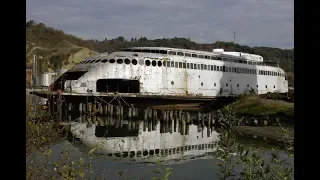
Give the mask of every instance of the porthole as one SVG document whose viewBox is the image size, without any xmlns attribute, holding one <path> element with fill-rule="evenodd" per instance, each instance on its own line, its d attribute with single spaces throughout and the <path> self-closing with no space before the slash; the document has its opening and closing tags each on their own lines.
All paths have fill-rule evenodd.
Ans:
<svg viewBox="0 0 320 180">
<path fill-rule="evenodd" d="M 162 66 L 162 62 L 160 61 L 158 61 L 158 66 L 161 67 Z"/>
<path fill-rule="evenodd" d="M 237 84 L 237 87 L 239 87 L 239 84 Z"/>
<path fill-rule="evenodd" d="M 135 59 L 133 59 L 132 62 L 133 65 L 137 65 L 137 60 Z M 143 61 L 141 61 L 142 63 L 143 66 Z"/>
<path fill-rule="evenodd" d="M 109 62 L 111 63 L 115 63 L 115 60 L 114 59 L 110 59 Z"/>
<path fill-rule="evenodd" d="M 151 62 L 150 64 L 150 60 L 146 60 L 145 62 L 146 66 L 150 66 Z"/>
<path fill-rule="evenodd" d="M 104 59 L 100 62 L 105 63 L 109 60 L 108 59 Z"/>
<path fill-rule="evenodd" d="M 174 85 L 174 81 L 171 81 L 171 85 Z"/>
<path fill-rule="evenodd" d="M 117 59 L 117 63 L 120 64 L 124 63 L 123 62 L 123 59 Z"/>
<path fill-rule="evenodd" d="M 214 83 L 214 86 L 216 86 L 216 83 Z"/>
<path fill-rule="evenodd" d="M 203 82 L 201 82 L 201 86 L 203 86 Z"/>
<path fill-rule="evenodd" d="M 154 59 L 152 62 L 152 66 L 156 66 L 157 64 L 157 63 Z"/>
<path fill-rule="evenodd" d="M 125 64 L 129 65 L 130 64 L 130 60 L 129 59 L 125 59 L 124 62 Z"/>
</svg>

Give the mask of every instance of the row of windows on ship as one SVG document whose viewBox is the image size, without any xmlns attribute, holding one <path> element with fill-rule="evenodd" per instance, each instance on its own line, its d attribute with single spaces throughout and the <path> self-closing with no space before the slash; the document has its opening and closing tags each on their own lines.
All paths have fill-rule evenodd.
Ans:
<svg viewBox="0 0 320 180">
<path fill-rule="evenodd" d="M 216 60 L 233 62 L 238 63 L 263 65 L 265 64 L 263 62 L 251 61 L 229 57 L 223 57 L 219 55 L 207 55 L 203 54 L 191 53 L 179 51 L 175 51 L 169 50 L 170 51 L 165 50 L 149 49 L 123 49 L 120 51 L 129 52 L 140 52 L 147 53 L 164 54 L 180 56 L 197 58 L 206 59 Z"/>
<path fill-rule="evenodd" d="M 157 66 L 161 67 L 162 65 L 165 67 L 172 67 L 179 68 L 194 69 L 203 70 L 214 71 L 231 72 L 236 73 L 253 74 L 257 74 L 257 73 L 256 69 L 243 68 L 235 67 L 219 66 L 215 65 L 211 65 L 192 63 L 179 62 L 171 61 L 166 61 L 146 60 L 139 60 L 139 65 L 153 66 Z M 109 63 L 113 63 L 117 62 L 119 64 L 123 64 L 123 63 L 127 65 L 132 64 L 137 66 L 138 62 L 136 59 L 129 60 L 129 59 L 122 60 L 124 59 L 120 59 L 114 60 L 116 59 L 111 59 L 110 58 Z M 260 75 L 274 76 L 285 77 L 285 74 L 280 72 L 271 71 L 259 70 L 258 73 Z M 92 63 L 94 62 L 97 63 L 101 62 L 104 63 L 108 62 L 108 59 L 100 59 L 96 60 L 90 60 L 84 61 L 79 64 L 83 64 Z"/>
</svg>

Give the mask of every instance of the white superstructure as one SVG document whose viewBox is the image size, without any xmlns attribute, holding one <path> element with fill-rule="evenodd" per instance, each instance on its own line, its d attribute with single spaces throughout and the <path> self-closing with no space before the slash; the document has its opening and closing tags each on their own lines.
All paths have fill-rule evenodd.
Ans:
<svg viewBox="0 0 320 180">
<path fill-rule="evenodd" d="M 226 52 L 222 49 L 215 49 L 211 52 L 183 49 L 160 47 L 132 47 L 108 54 L 101 54 L 82 61 L 64 74 L 62 82 L 64 85 L 63 90 L 68 92 L 81 93 L 112 93 L 116 92 L 123 93 L 138 93 L 142 95 L 194 96 L 201 97 L 233 96 L 252 90 L 259 94 L 264 94 L 270 92 L 275 92 L 284 93 L 288 92 L 288 82 L 284 71 L 280 68 L 266 65 L 262 57 L 257 55 L 239 52 Z M 61 87 L 54 87 L 53 89 L 58 89 Z"/>
</svg>

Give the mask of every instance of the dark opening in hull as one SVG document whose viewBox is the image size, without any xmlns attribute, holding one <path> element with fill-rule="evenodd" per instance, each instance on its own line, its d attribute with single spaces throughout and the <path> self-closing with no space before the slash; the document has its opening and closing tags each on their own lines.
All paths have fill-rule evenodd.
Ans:
<svg viewBox="0 0 320 180">
<path fill-rule="evenodd" d="M 76 72 L 67 72 L 62 75 L 51 85 L 50 84 L 50 89 L 52 89 L 54 91 L 61 89 L 63 91 L 65 89 L 64 84 L 66 80 L 77 80 L 87 72 L 85 71 L 80 71 Z"/>
<path fill-rule="evenodd" d="M 138 80 L 134 80 L 116 79 L 101 79 L 97 80 L 97 92 L 110 92 L 127 93 L 140 93 L 140 84 Z"/>
</svg>

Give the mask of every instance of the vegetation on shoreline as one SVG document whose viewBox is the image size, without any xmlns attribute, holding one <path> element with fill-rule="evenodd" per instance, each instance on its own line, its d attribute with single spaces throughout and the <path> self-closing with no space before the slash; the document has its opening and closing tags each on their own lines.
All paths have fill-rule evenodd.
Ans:
<svg viewBox="0 0 320 180">
<path fill-rule="evenodd" d="M 232 125 L 235 119 L 235 115 L 230 105 L 223 108 L 224 119 L 220 123 L 222 127 L 223 131 L 219 135 L 220 138 L 216 152 L 216 159 L 218 160 L 217 164 L 220 169 L 220 173 L 218 173 L 219 178 L 223 180 L 236 178 L 235 179 L 251 180 L 256 179 L 280 179 L 282 180 L 293 179 L 293 166 L 290 161 L 293 156 L 292 152 L 288 152 L 288 156 L 284 159 L 280 158 L 275 149 L 274 148 L 272 152 L 269 156 L 271 160 L 269 161 L 262 155 L 258 155 L 256 152 L 257 149 L 251 148 L 247 148 L 236 141 L 235 136 L 236 134 L 234 130 Z M 289 146 L 292 144 L 285 144 L 285 146 Z M 285 129 L 283 128 L 284 133 L 286 133 Z M 238 166 L 238 169 L 235 167 Z"/>
<path fill-rule="evenodd" d="M 245 95 L 235 102 L 229 105 L 231 106 L 236 114 L 242 116 L 240 115 L 247 116 L 275 116 L 280 115 L 288 117 L 293 119 L 294 113 L 294 103 L 287 102 L 278 100 L 265 99 L 261 98 L 257 95 Z"/>
</svg>

